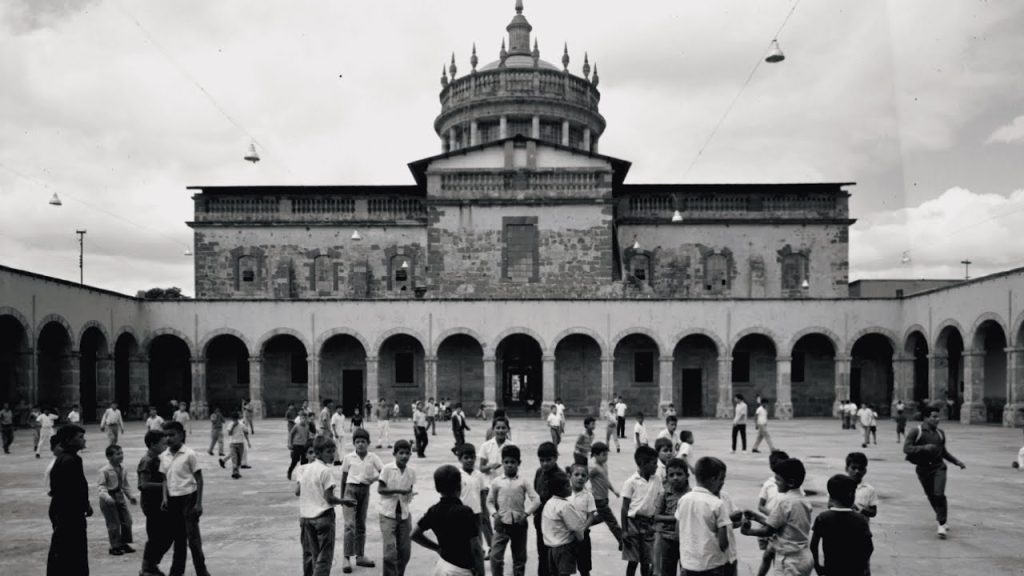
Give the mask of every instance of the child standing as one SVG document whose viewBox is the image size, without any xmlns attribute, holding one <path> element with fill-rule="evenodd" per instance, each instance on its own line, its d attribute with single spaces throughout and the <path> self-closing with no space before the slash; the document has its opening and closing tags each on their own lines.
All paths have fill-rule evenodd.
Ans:
<svg viewBox="0 0 1024 576">
<path fill-rule="evenodd" d="M 745 535 L 768 537 L 775 536 L 775 551 L 778 573 L 797 576 L 809 576 L 813 568 L 813 559 L 809 550 L 809 541 L 811 522 L 811 506 L 800 489 L 806 474 L 804 466 L 800 460 L 792 458 L 777 463 L 774 469 L 779 492 L 775 507 L 767 517 L 756 511 L 749 510 L 744 514 L 747 518 L 740 531 Z M 751 518 L 763 525 L 756 527 L 751 526 Z"/>
<path fill-rule="evenodd" d="M 383 463 L 375 453 L 368 453 L 369 435 L 364 429 L 355 429 L 352 434 L 354 447 L 354 452 L 346 455 L 342 462 L 342 476 L 341 499 L 345 501 L 344 515 L 345 519 L 343 573 L 351 573 L 352 569 L 350 562 L 351 556 L 356 556 L 356 566 L 374 568 L 376 563 L 364 556 L 365 547 L 366 518 L 369 499 L 369 486 L 378 479 Z"/>
<path fill-rule="evenodd" d="M 635 447 L 648 446 L 648 437 L 644 422 L 644 416 L 642 412 L 638 412 L 636 415 L 636 422 L 633 431 L 633 436 L 635 443 Z"/>
<path fill-rule="evenodd" d="M 387 464 L 382 468 L 378 484 L 380 525 L 383 543 L 383 575 L 388 576 L 403 576 L 411 554 L 411 526 L 410 507 L 417 475 L 408 465 L 411 454 L 411 444 L 406 440 L 399 440 L 394 443 L 394 461 Z"/>
<path fill-rule="evenodd" d="M 856 488 L 853 509 L 868 518 L 874 518 L 877 514 L 878 496 L 874 487 L 863 481 L 867 471 L 868 461 L 866 455 L 860 452 L 850 452 L 846 458 L 846 474 L 856 482 Z"/>
<path fill-rule="evenodd" d="M 104 517 L 110 544 L 109 555 L 119 555 L 136 551 L 130 545 L 132 541 L 132 519 L 125 500 L 134 505 L 138 502 L 133 494 L 123 466 L 123 452 L 120 446 L 114 444 L 107 446 L 105 453 L 108 463 L 100 468 L 98 486 L 100 510 Z"/>
<path fill-rule="evenodd" d="M 582 576 L 589 576 L 592 569 L 592 548 L 589 527 L 601 521 L 597 514 L 596 502 L 594 496 L 586 487 L 589 477 L 589 470 L 586 464 L 575 463 L 570 468 L 570 486 L 573 493 L 568 499 L 571 508 L 581 523 L 582 537 L 576 540 L 574 552 L 576 567 Z"/>
<path fill-rule="evenodd" d="M 675 515 L 679 499 L 690 490 L 688 480 L 689 472 L 686 462 L 677 458 L 672 458 L 666 465 L 666 474 L 664 490 L 659 502 L 655 519 L 654 573 L 660 576 L 676 576 L 679 559 L 679 534 Z"/>
<path fill-rule="evenodd" d="M 441 496 L 440 501 L 428 509 L 427 513 L 422 516 L 411 536 L 411 540 L 428 549 L 439 553 L 439 558 L 434 568 L 433 574 L 443 576 L 473 576 L 473 561 L 472 557 L 473 541 L 479 548 L 479 530 L 473 522 L 473 512 L 461 503 L 459 497 L 461 490 L 461 475 L 458 469 L 450 465 L 442 465 L 434 471 L 434 487 Z M 437 539 L 436 543 L 424 534 L 428 531 L 432 531 Z"/>
<path fill-rule="evenodd" d="M 551 436 L 552 442 L 556 446 L 560 444 L 562 427 L 562 420 L 558 413 L 558 408 L 556 404 L 551 404 L 549 414 L 546 420 Z"/>
<path fill-rule="evenodd" d="M 617 452 L 620 452 L 619 437 L 617 430 L 618 423 L 615 402 L 609 402 L 608 406 L 604 414 L 606 425 L 606 438 L 605 443 L 610 449 L 611 443 L 611 439 L 614 438 Z"/>
<path fill-rule="evenodd" d="M 514 576 L 524 576 L 527 557 L 528 524 L 526 518 L 540 506 L 540 499 L 532 484 L 518 474 L 522 454 L 517 446 L 506 443 L 501 452 L 502 474 L 491 482 L 487 500 L 489 507 L 493 509 L 494 531 L 490 553 L 491 575 L 503 575 L 504 557 L 506 547 L 511 541 Z"/>
<path fill-rule="evenodd" d="M 306 454 L 307 444 L 311 437 L 309 426 L 306 421 L 307 417 L 306 411 L 300 411 L 297 416 L 295 425 L 289 433 L 289 439 L 288 444 L 290 448 L 291 461 L 286 474 L 288 480 L 292 480 L 292 474 L 297 464 L 305 465 L 307 462 Z"/>
<path fill-rule="evenodd" d="M 665 428 L 660 431 L 656 439 L 661 438 L 668 438 L 672 443 L 673 447 L 673 451 L 677 451 L 680 443 L 679 434 L 677 430 L 678 424 L 678 418 L 673 414 L 671 415 L 667 415 L 665 419 Z"/>
<path fill-rule="evenodd" d="M 167 449 L 161 454 L 160 471 L 165 477 L 162 507 L 167 510 L 168 529 L 174 540 L 174 551 L 170 574 L 183 574 L 185 569 L 185 552 L 186 546 L 191 550 L 193 564 L 196 574 L 200 576 L 208 576 L 203 549 L 199 521 L 202 514 L 203 480 L 202 470 L 195 452 L 185 445 L 185 431 L 183 426 L 176 422 L 165 423 L 164 430 L 166 435 Z"/>
<path fill-rule="evenodd" d="M 35 446 L 35 457 L 40 458 L 40 450 L 50 447 L 50 440 L 53 435 L 54 429 L 54 424 L 57 419 L 57 415 L 53 413 L 51 409 L 43 409 L 36 418 L 36 422 L 39 426 L 38 431 L 38 435 Z"/>
<path fill-rule="evenodd" d="M 663 437 L 658 437 L 655 443 L 655 450 L 658 456 L 656 473 L 655 474 L 658 480 L 664 483 L 666 476 L 666 463 L 674 457 L 674 451 L 671 439 Z"/>
<path fill-rule="evenodd" d="M 769 466 L 773 473 L 762 485 L 758 497 L 758 511 L 766 516 L 771 514 L 774 509 L 779 492 L 774 473 L 775 466 L 780 462 L 789 459 L 788 453 L 780 450 L 773 450 L 769 455 Z M 771 568 L 775 555 L 774 544 L 770 538 L 758 538 L 759 549 L 763 550 L 761 565 L 757 576 L 766 576 Z"/>
<path fill-rule="evenodd" d="M 147 430 L 163 430 L 164 419 L 157 413 L 157 408 L 151 406 L 149 409 L 148 417 L 146 421 L 146 426 Z"/>
<path fill-rule="evenodd" d="M 173 420 L 180 423 L 185 427 L 188 434 L 192 434 L 191 420 L 191 416 L 188 409 L 188 404 L 184 402 L 180 402 L 178 408 L 173 414 Z"/>
<path fill-rule="evenodd" d="M 619 494 L 614 488 L 609 478 L 607 464 L 609 452 L 609 446 L 601 442 L 595 442 L 591 448 L 592 462 L 589 470 L 591 490 L 593 495 L 598 516 L 607 526 L 616 540 L 621 544 L 622 536 L 622 531 L 609 504 L 608 492 L 614 493 L 619 498 Z"/>
<path fill-rule="evenodd" d="M 690 474 L 694 473 L 693 459 L 691 455 L 692 447 L 695 442 L 695 439 L 692 431 L 686 430 L 680 431 L 680 442 L 676 457 L 685 461 L 687 465 Z"/>
<path fill-rule="evenodd" d="M 161 509 L 165 477 L 160 471 L 160 455 L 166 448 L 165 434 L 161 431 L 148 431 L 144 438 L 148 450 L 140 460 L 137 469 L 140 504 L 146 519 L 146 542 L 143 552 L 142 567 L 139 576 L 156 576 L 160 573 L 159 564 L 172 543 L 171 537 L 167 530 L 166 512 Z"/>
<path fill-rule="evenodd" d="M 484 475 L 475 469 L 476 457 L 475 445 L 468 443 L 462 443 L 458 448 L 462 486 L 460 496 L 462 503 L 471 509 L 474 513 L 477 527 L 482 526 L 481 517 L 486 514 L 486 499 L 489 488 Z M 481 532 L 481 537 L 474 546 L 473 554 L 475 570 L 480 574 L 484 574 L 484 555 L 481 541 L 483 536 Z"/>
<path fill-rule="evenodd" d="M 336 445 L 328 436 L 319 436 L 314 439 L 313 449 L 315 457 L 311 462 L 300 469 L 296 486 L 295 493 L 299 500 L 300 524 L 300 539 L 302 550 L 303 576 L 329 576 L 334 556 L 336 523 L 334 506 L 343 503 L 335 494 L 336 482 L 334 472 L 327 466 L 336 460 Z"/>
<path fill-rule="evenodd" d="M 535 473 L 534 488 L 540 499 L 540 507 L 534 515 L 534 525 L 537 549 L 537 554 L 539 559 L 538 576 L 549 576 L 549 565 L 546 560 L 548 556 L 547 549 L 543 536 L 542 525 L 542 512 L 544 507 L 553 495 L 551 486 L 553 482 L 559 482 L 564 481 L 567 485 L 568 481 L 564 471 L 557 464 L 558 453 L 556 445 L 551 442 L 542 442 L 537 449 L 537 454 L 539 462 L 539 467 Z"/>
<path fill-rule="evenodd" d="M 233 465 L 231 478 L 238 479 L 241 477 L 239 470 L 242 463 L 243 452 L 249 440 L 248 436 L 249 432 L 246 426 L 241 420 L 241 414 L 237 411 L 231 414 L 231 420 L 228 426 L 229 450 L 230 457 L 226 458 L 218 458 L 219 465 L 224 469 L 226 460 L 230 459 Z"/>
<path fill-rule="evenodd" d="M 571 494 L 569 483 L 565 475 L 552 477 L 548 485 L 551 495 L 542 512 L 542 535 L 547 551 L 547 556 L 539 559 L 543 562 L 547 560 L 549 576 L 568 576 L 576 572 L 576 556 L 577 542 L 584 540 L 584 524 L 567 499 Z"/>
<path fill-rule="evenodd" d="M 895 416 L 896 424 L 897 442 L 902 443 L 905 437 L 907 419 L 902 401 L 898 401 L 897 405 L 896 418 Z"/>
<path fill-rule="evenodd" d="M 574 459 L 575 463 L 580 464 L 586 468 L 594 439 L 595 418 L 589 416 L 584 419 L 584 430 L 577 438 L 574 448 Z"/>
<path fill-rule="evenodd" d="M 680 565 L 686 574 L 700 574 L 723 576 L 729 571 L 730 553 L 732 549 L 731 536 L 733 521 L 726 505 L 719 496 L 726 478 L 726 466 L 720 459 L 705 456 L 696 462 L 695 469 L 696 488 L 680 498 L 676 511 L 677 529 L 680 539 Z"/>
<path fill-rule="evenodd" d="M 819 574 L 827 574 L 831 576 L 862 576 L 870 573 L 870 557 L 873 551 L 872 537 L 867 519 L 852 509 L 856 484 L 852 478 L 842 475 L 834 475 L 827 483 L 829 498 L 829 509 L 816 517 L 812 528 L 813 534 L 810 546 L 815 570 Z M 824 565 L 819 561 L 819 544 L 823 539 Z"/>
<path fill-rule="evenodd" d="M 634 576 L 639 565 L 642 576 L 650 576 L 653 562 L 653 546 L 654 542 L 653 521 L 662 490 L 662 484 L 655 476 L 658 459 L 656 451 L 648 446 L 640 445 L 633 456 L 638 470 L 626 480 L 623 486 L 621 516 L 623 529 L 622 548 L 622 558 L 627 561 L 626 576 Z M 637 419 L 643 419 L 641 413 Z"/>
</svg>

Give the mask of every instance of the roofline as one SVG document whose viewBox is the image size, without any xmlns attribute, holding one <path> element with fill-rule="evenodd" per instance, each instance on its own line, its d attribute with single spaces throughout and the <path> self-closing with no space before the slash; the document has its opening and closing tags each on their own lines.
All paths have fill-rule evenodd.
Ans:
<svg viewBox="0 0 1024 576">
<path fill-rule="evenodd" d="M 366 185 L 256 185 L 206 186 L 198 185 L 186 186 L 186 190 L 197 190 L 207 193 L 234 193 L 250 191 L 264 193 L 323 193 L 349 191 L 363 191 L 372 190 L 381 192 L 396 191 L 423 191 L 422 187 L 417 184 L 370 184 Z"/>
<path fill-rule="evenodd" d="M 749 187 L 818 187 L 833 186 L 837 187 L 852 186 L 857 186 L 856 182 L 838 182 L 826 181 L 824 182 L 744 182 L 732 183 L 726 182 L 704 183 L 638 183 L 622 184 L 624 188 L 640 187 L 657 188 L 662 187 L 666 188 L 691 187 L 732 187 L 736 188 Z"/>
<path fill-rule="evenodd" d="M 111 290 L 96 287 L 37 273 L 11 267 L 0 264 L 0 271 L 8 272 L 58 284 L 71 288 L 82 289 L 122 298 L 137 302 L 141 302 L 145 300 L 132 296 Z"/>
</svg>

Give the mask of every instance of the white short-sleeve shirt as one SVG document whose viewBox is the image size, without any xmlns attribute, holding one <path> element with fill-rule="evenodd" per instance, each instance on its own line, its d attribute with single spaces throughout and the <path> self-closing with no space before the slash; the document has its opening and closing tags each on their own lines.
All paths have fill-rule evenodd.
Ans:
<svg viewBox="0 0 1024 576">
<path fill-rule="evenodd" d="M 514 445 L 511 441 L 506 439 L 504 443 L 499 446 L 494 438 L 481 443 L 478 453 L 478 457 L 482 460 L 486 460 L 487 465 L 500 464 L 502 460 L 501 453 L 502 449 L 506 446 L 510 446 Z M 489 479 L 493 480 L 503 474 L 503 470 L 500 465 L 488 473 Z"/>
<path fill-rule="evenodd" d="M 640 445 L 644 445 L 648 444 L 648 437 L 646 429 L 644 425 L 638 422 L 634 426 L 633 433 L 634 431 L 634 440 Z"/>
<path fill-rule="evenodd" d="M 720 549 L 717 533 L 720 527 L 731 527 L 727 506 L 721 499 L 702 487 L 698 486 L 680 498 L 676 511 L 680 550 L 680 561 L 683 569 L 691 571 L 706 571 L 729 563 L 729 553 Z"/>
<path fill-rule="evenodd" d="M 334 507 L 326 501 L 323 494 L 325 490 L 336 488 L 336 479 L 331 469 L 317 458 L 310 463 L 301 467 L 298 477 L 300 488 L 299 504 L 301 518 L 314 518 L 318 517 L 327 511 Z"/>
<path fill-rule="evenodd" d="M 662 482 L 655 476 L 645 480 L 642 476 L 635 472 L 624 482 L 621 494 L 622 499 L 630 498 L 630 502 L 626 517 L 634 517 L 638 515 L 648 517 L 652 517 L 656 514 L 659 500 L 662 490 Z"/>
<path fill-rule="evenodd" d="M 202 470 L 195 451 L 187 446 L 183 446 L 175 453 L 168 448 L 160 456 L 160 472 L 165 474 L 168 495 L 175 497 L 191 494 L 197 490 L 197 484 L 195 478 L 195 473 Z"/>
<path fill-rule="evenodd" d="M 562 420 L 556 411 L 552 411 L 549 415 L 546 420 L 549 427 L 556 428 L 561 426 Z"/>
<path fill-rule="evenodd" d="M 390 462 L 383 467 L 380 474 L 379 481 L 389 489 L 405 490 L 414 488 L 416 480 L 416 473 L 408 464 L 404 470 L 400 470 L 395 462 Z M 390 518 L 396 518 L 396 509 L 400 503 L 401 519 L 409 518 L 412 495 L 389 494 L 380 496 L 379 511 L 380 515 Z"/>
<path fill-rule="evenodd" d="M 854 506 L 859 509 L 862 509 L 878 505 L 878 497 L 876 489 L 872 486 L 862 481 L 856 488 Z"/>
<path fill-rule="evenodd" d="M 332 432 L 336 437 L 340 437 L 344 428 L 345 421 L 345 417 L 341 414 L 336 412 L 331 418 L 331 426 Z"/>
<path fill-rule="evenodd" d="M 469 474 L 464 470 L 460 468 L 462 482 L 462 486 L 460 498 L 463 504 L 471 509 L 475 515 L 482 513 L 481 502 L 481 493 L 485 488 L 489 487 L 489 483 L 484 479 L 486 478 L 478 469 Z"/>
<path fill-rule="evenodd" d="M 348 473 L 346 484 L 364 484 L 368 485 L 377 480 L 383 467 L 383 463 L 379 457 L 373 452 L 368 452 L 364 458 L 360 458 L 354 451 L 345 456 L 342 462 L 342 473 Z"/>
<path fill-rule="evenodd" d="M 620 418 L 625 417 L 627 409 L 627 405 L 623 402 L 619 401 L 615 406 L 616 416 Z"/>
</svg>

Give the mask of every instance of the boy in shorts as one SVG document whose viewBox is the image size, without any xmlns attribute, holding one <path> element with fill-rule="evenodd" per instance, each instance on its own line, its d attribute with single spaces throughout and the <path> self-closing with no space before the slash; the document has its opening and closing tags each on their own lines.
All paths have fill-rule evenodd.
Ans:
<svg viewBox="0 0 1024 576">
<path fill-rule="evenodd" d="M 804 496 L 800 488 L 806 476 L 805 468 L 800 460 L 793 458 L 776 463 L 774 470 L 779 491 L 779 495 L 771 514 L 766 517 L 759 512 L 752 510 L 745 511 L 745 519 L 740 532 L 747 536 L 770 537 L 775 536 L 776 572 L 788 576 L 810 576 L 813 566 L 813 560 L 809 548 L 809 542 L 811 522 L 811 506 Z M 761 526 L 753 527 L 750 520 L 756 520 Z"/>
<path fill-rule="evenodd" d="M 609 491 L 619 497 L 619 493 L 614 488 L 609 477 L 607 463 L 609 452 L 609 446 L 602 442 L 595 442 L 591 449 L 592 461 L 590 468 L 590 479 L 591 491 L 594 498 L 598 516 L 606 525 L 621 546 L 622 531 L 609 505 Z"/>
<path fill-rule="evenodd" d="M 658 457 L 654 449 L 642 444 L 633 455 L 638 470 L 626 480 L 623 486 L 621 517 L 623 529 L 622 556 L 627 562 L 626 576 L 634 576 L 639 565 L 642 576 L 649 576 L 652 570 L 654 537 L 653 519 L 657 511 L 657 506 L 662 490 L 662 483 L 656 476 Z"/>
</svg>

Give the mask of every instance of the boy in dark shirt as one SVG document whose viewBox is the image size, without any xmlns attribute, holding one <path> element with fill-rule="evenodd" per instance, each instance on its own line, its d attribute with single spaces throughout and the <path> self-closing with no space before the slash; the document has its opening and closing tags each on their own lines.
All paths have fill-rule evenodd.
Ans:
<svg viewBox="0 0 1024 576">
<path fill-rule="evenodd" d="M 538 567 L 538 576 L 548 576 L 547 549 L 543 539 L 542 528 L 542 515 L 544 506 L 553 495 L 550 485 L 554 477 L 558 476 L 567 483 L 569 478 L 557 463 L 558 453 L 556 445 L 551 442 L 543 442 L 538 446 L 537 453 L 540 466 L 535 473 L 534 487 L 540 499 L 540 506 L 534 514 L 534 523 L 537 547 L 537 554 L 540 561 Z"/>
<path fill-rule="evenodd" d="M 169 524 L 166 511 L 161 510 L 164 476 L 160 471 L 160 455 L 166 448 L 165 434 L 161 431 L 152 430 L 147 432 L 144 438 L 147 448 L 146 454 L 140 459 L 137 469 L 141 508 L 146 518 L 146 527 L 147 541 L 144 548 L 140 576 L 156 576 L 160 574 L 159 563 L 172 544 L 172 539 L 165 529 Z"/>
<path fill-rule="evenodd" d="M 471 576 L 474 563 L 472 551 L 475 542 L 479 546 L 479 525 L 472 510 L 461 503 L 462 476 L 458 469 L 450 465 L 443 465 L 434 472 L 435 489 L 441 496 L 440 501 L 428 509 L 427 513 L 421 517 L 411 536 L 411 540 L 428 549 L 438 552 L 440 557 L 435 565 L 433 574 L 447 576 Z M 437 543 L 430 539 L 423 533 L 431 530 L 437 538 Z"/>
<path fill-rule="evenodd" d="M 845 475 L 839 474 L 829 479 L 827 486 L 829 497 L 829 509 L 816 517 L 812 529 L 813 533 L 810 545 L 816 573 L 831 576 L 864 576 L 870 573 L 869 559 L 873 551 L 872 536 L 867 518 L 853 509 L 857 481 Z M 819 560 L 818 546 L 823 539 L 824 558 L 824 567 Z"/>
<path fill-rule="evenodd" d="M 86 523 L 85 519 L 94 513 L 89 501 L 89 488 L 84 474 L 82 460 L 77 453 L 85 447 L 85 429 L 70 423 L 57 430 L 55 438 L 61 449 L 49 474 L 49 481 L 52 497 L 49 510 L 53 531 L 47 563 L 47 576 L 72 576 L 89 574 Z"/>
</svg>

